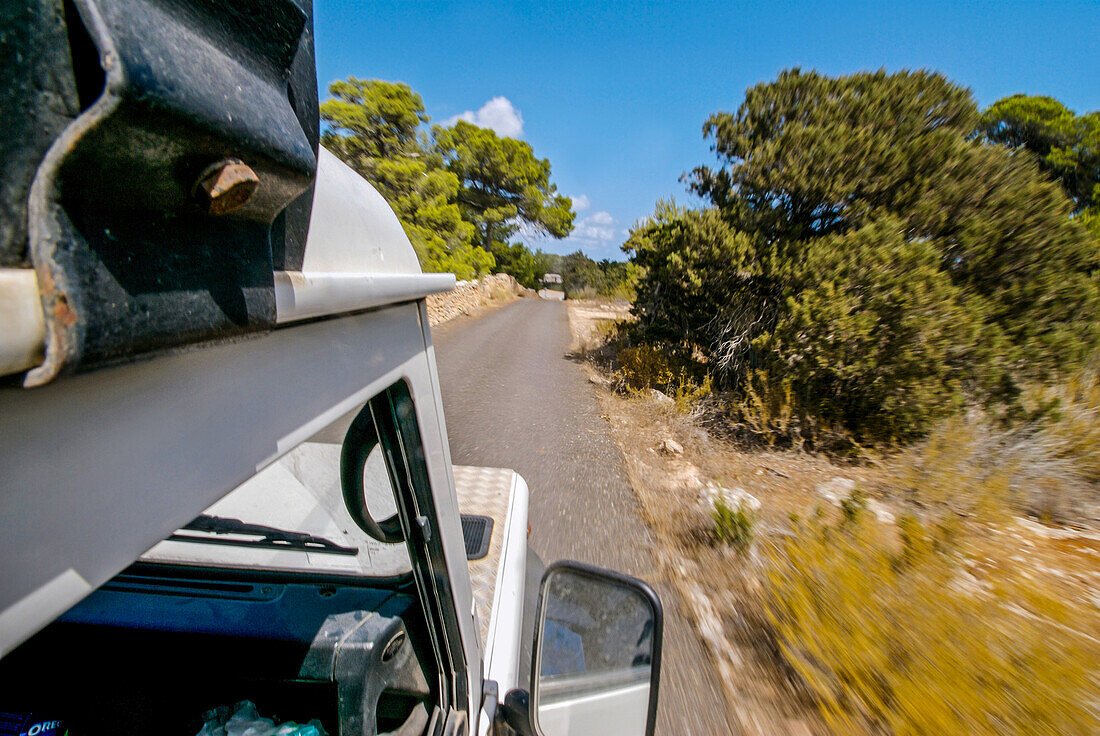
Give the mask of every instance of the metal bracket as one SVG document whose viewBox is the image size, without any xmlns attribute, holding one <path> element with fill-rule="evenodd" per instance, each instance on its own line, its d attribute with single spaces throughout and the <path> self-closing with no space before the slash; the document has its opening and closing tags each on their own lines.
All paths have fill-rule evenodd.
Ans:
<svg viewBox="0 0 1100 736">
<path fill-rule="evenodd" d="M 483 681 L 482 711 L 486 716 L 491 724 L 495 722 L 498 709 L 498 699 L 499 691 L 498 684 L 495 680 L 487 679 Z"/>
<path fill-rule="evenodd" d="M 90 82 L 70 120 L 47 127 L 0 102 L 0 113 L 31 128 L 16 139 L 38 136 L 26 150 L 44 150 L 39 159 L 20 163 L 35 172 L 24 201 L 21 187 L 3 189 L 5 205 L 26 213 L 26 240 L 12 230 L 0 256 L 0 264 L 35 266 L 47 330 L 43 363 L 26 374 L 25 386 L 43 385 L 63 371 L 169 347 L 272 328 L 276 320 L 273 274 L 275 261 L 290 262 L 285 253 L 303 248 L 310 207 L 302 205 L 288 215 L 288 206 L 310 189 L 316 173 L 318 132 L 310 0 L 243 0 L 230 4 L 188 0 L 73 0 L 63 22 L 74 50 L 56 74 Z M 46 55 L 53 52 L 36 46 L 29 51 Z M 220 178 L 209 183 L 213 164 Z"/>
</svg>

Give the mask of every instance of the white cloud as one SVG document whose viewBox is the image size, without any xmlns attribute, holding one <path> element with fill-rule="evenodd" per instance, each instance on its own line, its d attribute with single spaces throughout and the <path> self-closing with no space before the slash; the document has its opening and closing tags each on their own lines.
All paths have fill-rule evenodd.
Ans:
<svg viewBox="0 0 1100 736">
<path fill-rule="evenodd" d="M 617 222 L 607 211 L 598 211 L 587 217 L 581 219 L 576 222 L 572 237 L 578 241 L 590 243 L 594 245 L 602 245 L 617 238 L 616 228 Z"/>
<path fill-rule="evenodd" d="M 594 213 L 586 219 L 593 224 L 600 225 L 611 225 L 615 223 L 615 219 L 606 211 L 600 211 Z"/>
<path fill-rule="evenodd" d="M 480 127 L 493 129 L 499 136 L 517 138 L 522 137 L 524 121 L 521 112 L 505 97 L 499 96 L 491 99 L 475 112 L 468 110 L 445 121 L 445 125 L 452 125 L 460 119 Z"/>
<path fill-rule="evenodd" d="M 577 214 L 573 230 L 569 236 L 560 240 L 550 239 L 538 246 L 554 253 L 565 254 L 580 250 L 591 258 L 598 259 L 620 260 L 624 257 L 619 248 L 628 232 L 616 218 L 606 211 L 587 212 L 591 206 L 590 199 L 585 195 L 571 195 L 574 210 Z M 538 236 L 523 240 L 533 249 L 539 241 Z"/>
</svg>

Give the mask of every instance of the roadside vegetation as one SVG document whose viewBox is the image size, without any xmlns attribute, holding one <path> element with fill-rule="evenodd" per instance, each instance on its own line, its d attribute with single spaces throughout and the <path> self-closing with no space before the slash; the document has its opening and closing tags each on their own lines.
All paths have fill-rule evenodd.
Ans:
<svg viewBox="0 0 1100 736">
<path fill-rule="evenodd" d="M 530 144 L 460 120 L 449 126 L 432 125 L 421 96 L 405 84 L 352 78 L 329 85 L 330 98 L 319 109 L 325 128 L 320 142 L 374 185 L 395 210 L 426 272 L 454 272 L 461 281 L 493 273 L 508 273 L 526 288 L 538 288 L 545 273 L 560 273 L 567 298 L 633 299 L 638 267 L 628 262 L 594 261 L 579 251 L 563 256 L 532 249 L 518 240 L 518 236 L 562 238 L 572 233 L 575 217 L 571 199 L 559 194 L 551 179 L 550 160 L 537 158 Z"/>
<path fill-rule="evenodd" d="M 1074 191 L 1087 179 L 1089 195 L 1074 200 L 1031 149 L 996 144 L 1015 118 L 983 119 L 968 91 L 931 72 L 868 73 L 835 79 L 795 70 L 750 90 L 738 112 L 711 115 L 704 127 L 722 166 L 697 168 L 690 176 L 690 188 L 711 206 L 691 211 L 667 201 L 634 229 L 624 247 L 643 271 L 637 287 L 635 339 L 699 363 L 724 387 L 743 399 L 789 413 L 793 431 L 822 427 L 843 429 L 858 443 L 897 443 L 922 437 L 938 421 L 974 404 L 1015 413 L 1025 387 L 1055 379 L 1083 365 L 1100 337 L 1097 236 L 1084 223 L 1100 168 L 1100 117 L 1083 116 L 1079 139 L 1068 140 L 1060 157 L 1082 159 Z"/>
<path fill-rule="evenodd" d="M 685 180 L 706 205 L 695 210 L 664 200 L 623 245 L 637 269 L 632 316 L 585 327 L 584 352 L 612 390 L 603 399 L 652 526 L 676 556 L 668 565 L 686 597 L 706 597 L 698 624 L 724 666 L 746 733 L 782 733 L 795 727 L 822 734 L 1083 734 L 1100 732 L 1100 598 L 1100 232 L 1100 114 L 1077 115 L 1051 98 L 1015 96 L 979 111 L 969 91 L 932 72 L 866 73 L 836 78 L 793 70 L 749 90 L 737 112 L 713 114 L 703 127 L 720 165 L 696 168 Z"/>
<path fill-rule="evenodd" d="M 373 184 L 393 207 L 427 272 L 453 272 L 462 280 L 497 271 L 498 261 L 527 288 L 534 288 L 537 255 L 512 239 L 520 231 L 561 239 L 571 233 L 575 216 L 570 198 L 560 195 L 552 182 L 550 161 L 538 158 L 529 144 L 458 119 L 452 126 L 431 125 L 421 96 L 404 83 L 352 78 L 329 85 L 330 98 L 321 103 L 322 144 Z"/>
<path fill-rule="evenodd" d="M 622 302 L 632 302 L 635 295 L 634 288 L 637 281 L 639 270 L 637 266 L 629 262 L 612 261 L 605 259 L 598 262 L 588 258 L 581 250 L 564 256 L 544 254 L 545 273 L 557 273 L 562 276 L 562 287 L 566 297 L 570 299 L 601 299 Z"/>
</svg>

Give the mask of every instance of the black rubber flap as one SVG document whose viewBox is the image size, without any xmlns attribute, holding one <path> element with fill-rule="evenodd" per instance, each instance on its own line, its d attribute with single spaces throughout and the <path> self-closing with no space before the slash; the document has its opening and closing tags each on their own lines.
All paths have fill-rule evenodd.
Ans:
<svg viewBox="0 0 1100 736">
<path fill-rule="evenodd" d="M 487 516 L 462 514 L 461 519 L 462 529 L 467 559 L 472 560 L 483 559 L 488 553 L 491 540 L 493 525 L 493 519 Z"/>
</svg>

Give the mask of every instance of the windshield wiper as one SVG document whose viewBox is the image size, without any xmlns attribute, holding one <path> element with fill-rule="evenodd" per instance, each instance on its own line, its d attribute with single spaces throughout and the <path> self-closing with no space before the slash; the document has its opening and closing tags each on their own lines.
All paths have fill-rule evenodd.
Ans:
<svg viewBox="0 0 1100 736">
<path fill-rule="evenodd" d="M 234 534 L 258 537 L 257 539 L 246 539 L 194 537 L 177 533 L 172 534 L 170 540 L 240 546 L 261 546 L 320 552 L 330 554 L 354 556 L 358 554 L 358 548 L 341 546 L 327 539 L 302 532 L 283 530 L 263 525 L 244 522 L 238 519 L 213 516 L 203 514 L 180 529 L 215 534 Z"/>
</svg>

